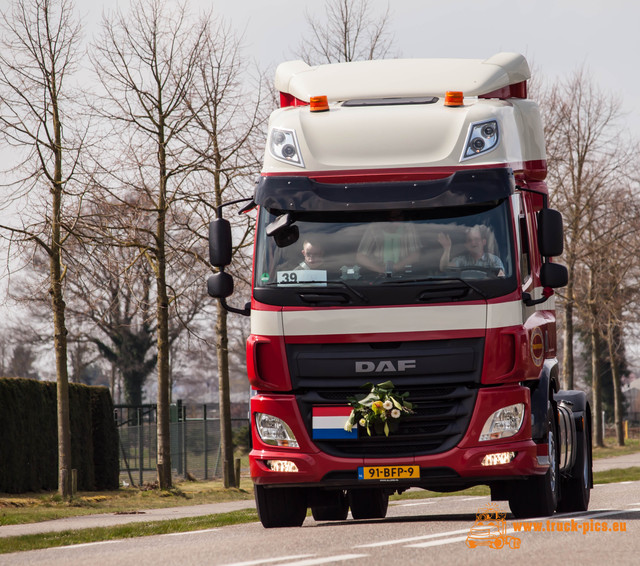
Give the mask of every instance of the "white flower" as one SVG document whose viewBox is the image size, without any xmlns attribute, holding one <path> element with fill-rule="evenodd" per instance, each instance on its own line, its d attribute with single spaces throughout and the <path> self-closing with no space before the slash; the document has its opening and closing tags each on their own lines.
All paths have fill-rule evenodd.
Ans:
<svg viewBox="0 0 640 566">
<path fill-rule="evenodd" d="M 401 411 L 397 409 L 393 409 L 391 412 L 391 417 L 395 419 L 399 418 L 401 415 Z"/>
<path fill-rule="evenodd" d="M 366 420 L 363 418 L 361 418 L 359 422 L 359 425 L 363 427 L 366 426 Z"/>
<path fill-rule="evenodd" d="M 388 411 L 392 409 L 393 409 L 393 404 L 391 400 L 386 400 L 383 404 L 383 408 Z"/>
</svg>

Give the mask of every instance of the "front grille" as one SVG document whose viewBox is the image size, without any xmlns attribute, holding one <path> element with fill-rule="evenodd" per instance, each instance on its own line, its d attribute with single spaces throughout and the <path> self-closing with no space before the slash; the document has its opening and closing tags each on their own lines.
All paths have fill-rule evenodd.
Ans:
<svg viewBox="0 0 640 566">
<path fill-rule="evenodd" d="M 480 338 L 424 342 L 393 343 L 386 349 L 378 343 L 373 347 L 365 344 L 288 345 L 290 371 L 299 407 L 310 435 L 312 435 L 312 410 L 314 406 L 331 405 L 348 405 L 348 397 L 361 396 L 366 392 L 361 386 L 367 382 L 376 383 L 391 380 L 399 393 L 409 392 L 408 400 L 414 404 L 415 414 L 401 417 L 399 428 L 387 437 L 383 435 L 369 436 L 361 430 L 358 440 L 315 440 L 317 447 L 324 452 L 338 457 L 365 457 L 369 458 L 404 457 L 441 453 L 456 446 L 463 436 L 469 424 L 480 381 L 484 340 Z M 418 360 L 409 375 L 376 375 L 360 376 L 348 369 L 355 366 L 355 361 L 370 358 L 395 361 L 409 358 Z M 337 374 L 333 371 L 322 377 L 318 370 L 325 365 L 335 370 L 339 362 L 341 371 Z M 443 360 L 455 360 L 455 363 L 443 363 Z"/>
<path fill-rule="evenodd" d="M 314 441 L 319 449 L 331 455 L 345 457 L 400 457 L 433 454 L 451 449 L 458 443 L 466 430 L 475 401 L 477 389 L 462 385 L 457 385 L 448 388 L 419 386 L 397 388 L 402 392 L 409 392 L 409 399 L 414 405 L 415 414 L 404 416 L 400 421 L 399 429 L 387 437 L 383 435 L 368 436 L 366 431 L 361 430 L 358 440 L 332 440 Z M 311 435 L 311 416 L 313 406 L 326 405 L 346 405 L 348 397 L 363 393 L 359 390 L 341 391 L 310 392 L 296 396 Z"/>
</svg>

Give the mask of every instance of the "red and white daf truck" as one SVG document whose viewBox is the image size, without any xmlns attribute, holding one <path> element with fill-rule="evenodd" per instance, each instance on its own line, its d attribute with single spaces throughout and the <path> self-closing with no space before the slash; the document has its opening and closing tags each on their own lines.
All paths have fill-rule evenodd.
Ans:
<svg viewBox="0 0 640 566">
<path fill-rule="evenodd" d="M 551 260 L 563 252 L 561 214 L 549 208 L 543 130 L 538 105 L 527 98 L 528 63 L 520 54 L 500 53 L 486 60 L 430 59 L 371 61 L 309 66 L 299 60 L 281 64 L 275 74 L 282 105 L 270 116 L 263 171 L 247 209 L 257 208 L 251 302 L 242 309 L 227 306 L 234 280 L 224 270 L 231 258 L 231 229 L 220 208 L 210 227 L 210 260 L 219 269 L 208 281 L 209 292 L 231 310 L 251 316 L 251 331 L 247 346 L 247 374 L 255 394 L 251 400 L 252 446 L 250 464 L 259 516 L 264 527 L 300 526 L 310 506 L 316 520 L 345 520 L 350 507 L 354 519 L 385 517 L 389 495 L 415 487 L 448 492 L 479 484 L 490 485 L 493 500 L 507 500 L 516 518 L 587 509 L 592 485 L 590 407 L 583 391 L 560 391 L 553 289 L 566 285 L 567 269 Z M 364 398 L 373 384 L 387 383 L 413 407 L 382 433 L 358 424 L 345 426 L 356 400 Z"/>
</svg>

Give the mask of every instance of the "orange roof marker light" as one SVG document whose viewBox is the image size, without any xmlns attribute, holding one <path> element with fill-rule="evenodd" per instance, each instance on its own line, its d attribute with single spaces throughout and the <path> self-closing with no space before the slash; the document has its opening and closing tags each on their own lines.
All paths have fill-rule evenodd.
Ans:
<svg viewBox="0 0 640 566">
<path fill-rule="evenodd" d="M 445 100 L 443 105 L 453 107 L 463 106 L 464 102 L 464 95 L 462 91 L 447 91 L 445 95 Z"/>
<path fill-rule="evenodd" d="M 329 111 L 328 99 L 326 95 L 319 96 L 310 96 L 310 112 L 322 112 Z"/>
</svg>

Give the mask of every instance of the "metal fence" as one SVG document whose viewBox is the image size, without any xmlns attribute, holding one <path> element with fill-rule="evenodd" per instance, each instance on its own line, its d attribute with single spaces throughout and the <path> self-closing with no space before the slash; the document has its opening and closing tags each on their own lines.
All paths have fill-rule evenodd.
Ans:
<svg viewBox="0 0 640 566">
<path fill-rule="evenodd" d="M 202 480 L 218 478 L 223 475 L 220 440 L 220 419 L 213 416 L 217 411 L 217 405 L 207 405 L 187 406 L 180 402 L 171 405 L 170 413 L 171 462 L 174 479 L 188 478 Z M 156 478 L 157 448 L 157 405 L 132 406 L 115 405 L 115 419 L 119 430 L 120 480 L 121 485 L 141 485 L 154 482 Z M 236 431 L 249 425 L 248 419 L 232 419 L 232 428 Z"/>
</svg>

